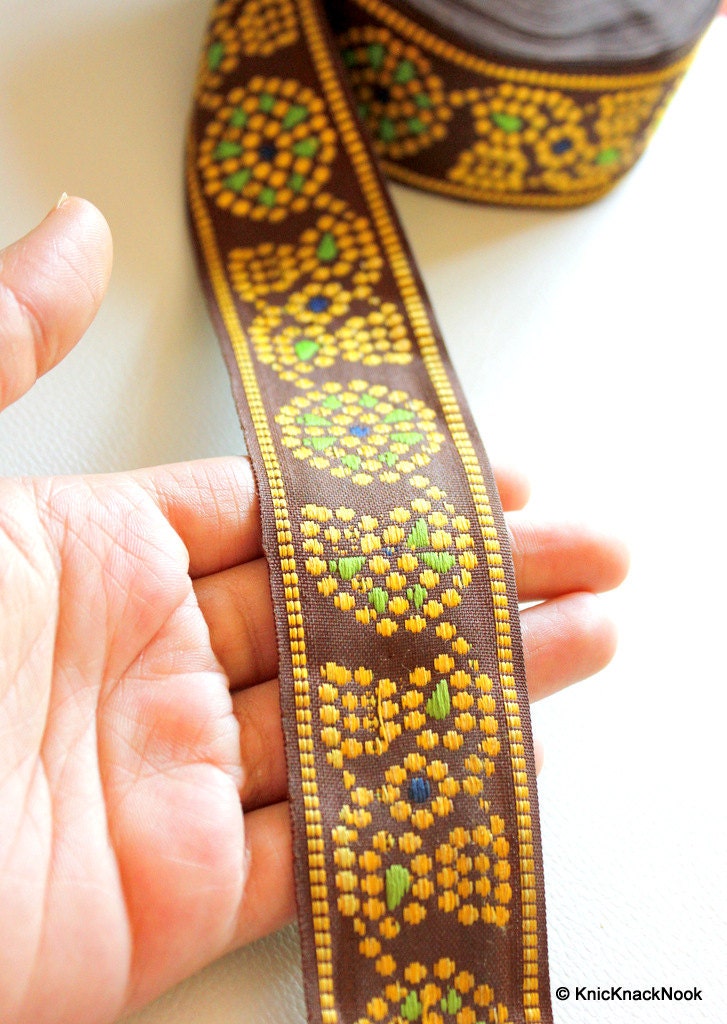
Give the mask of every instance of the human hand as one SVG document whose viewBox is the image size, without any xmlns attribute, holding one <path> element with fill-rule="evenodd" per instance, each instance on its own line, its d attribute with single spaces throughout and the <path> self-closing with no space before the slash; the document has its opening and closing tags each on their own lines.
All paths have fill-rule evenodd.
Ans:
<svg viewBox="0 0 727 1024">
<path fill-rule="evenodd" d="M 106 476 L 0 481 L 0 903 L 0 1022 L 9 1024 L 103 1024 L 143 1004 L 211 960 L 286 923 L 294 911 L 284 755 L 278 708 L 274 622 L 252 475 L 246 459 L 226 458 Z M 111 246 L 106 224 L 92 206 L 74 198 L 50 214 L 34 232 L 0 255 L 0 398 L 6 407 L 66 353 L 87 326 L 101 301 L 110 270 Z M 602 668 L 614 652 L 614 631 L 592 594 L 619 584 L 627 562 L 621 544 L 581 527 L 543 524 L 510 513 L 508 520 L 521 599 L 542 602 L 522 612 L 522 626 L 531 697 L 536 700 Z M 516 473 L 498 474 L 503 505 L 511 513 L 526 503 L 527 487 Z"/>
</svg>

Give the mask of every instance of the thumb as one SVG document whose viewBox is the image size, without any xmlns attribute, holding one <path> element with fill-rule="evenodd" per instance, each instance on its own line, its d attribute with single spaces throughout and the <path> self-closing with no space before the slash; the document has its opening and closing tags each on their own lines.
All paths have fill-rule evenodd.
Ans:
<svg viewBox="0 0 727 1024">
<path fill-rule="evenodd" d="M 5 408 L 28 390 L 37 378 L 57 364 L 78 341 L 95 316 L 105 292 L 111 270 L 112 246 L 110 231 L 104 218 L 93 205 L 79 198 L 64 197 L 55 209 L 29 234 L 0 252 L 0 409 Z"/>
</svg>

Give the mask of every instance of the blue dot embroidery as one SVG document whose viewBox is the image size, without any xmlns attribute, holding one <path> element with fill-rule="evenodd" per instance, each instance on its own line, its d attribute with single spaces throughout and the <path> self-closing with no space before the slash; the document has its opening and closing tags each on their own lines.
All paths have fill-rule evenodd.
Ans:
<svg viewBox="0 0 727 1024">
<path fill-rule="evenodd" d="M 573 141 L 567 138 L 563 138 L 551 144 L 552 152 L 557 155 L 563 154 L 569 151 L 573 148 Z"/>
<path fill-rule="evenodd" d="M 325 296 L 319 295 L 311 298 L 308 303 L 308 308 L 311 312 L 318 313 L 324 312 L 329 308 L 330 300 Z"/>
<path fill-rule="evenodd" d="M 410 781 L 409 792 L 409 798 L 416 803 L 423 803 L 429 800 L 431 793 L 431 788 L 428 779 L 421 777 L 415 777 Z"/>
<path fill-rule="evenodd" d="M 367 437 L 371 431 L 370 427 L 363 425 L 354 425 L 349 428 L 349 433 L 357 437 L 362 439 Z"/>
<path fill-rule="evenodd" d="M 268 162 L 272 162 L 275 158 L 277 154 L 277 147 L 272 143 L 265 143 L 259 147 L 258 153 L 261 161 Z"/>
</svg>

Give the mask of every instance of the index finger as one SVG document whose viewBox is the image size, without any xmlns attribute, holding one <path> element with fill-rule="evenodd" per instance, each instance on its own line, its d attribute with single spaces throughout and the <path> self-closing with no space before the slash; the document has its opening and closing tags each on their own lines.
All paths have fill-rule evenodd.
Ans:
<svg viewBox="0 0 727 1024">
<path fill-rule="evenodd" d="M 263 554 L 259 505 L 253 473 L 249 459 L 241 456 L 229 456 L 167 465 L 136 471 L 130 475 L 152 498 L 185 544 L 190 557 L 189 574 L 194 579 L 220 572 L 258 558 Z"/>
</svg>

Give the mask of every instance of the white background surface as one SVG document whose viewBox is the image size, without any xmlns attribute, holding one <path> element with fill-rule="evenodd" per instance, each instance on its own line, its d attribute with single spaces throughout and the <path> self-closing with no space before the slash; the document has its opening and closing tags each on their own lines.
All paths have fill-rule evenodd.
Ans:
<svg viewBox="0 0 727 1024">
<path fill-rule="evenodd" d="M 643 161 L 615 193 L 588 209 L 561 213 L 478 209 L 397 188 L 395 196 L 489 452 L 496 462 L 512 461 L 531 473 L 535 508 L 550 516 L 584 517 L 609 525 L 628 540 L 634 557 L 629 581 L 607 602 L 621 629 L 621 649 L 609 670 L 536 708 L 534 724 L 548 751 L 540 785 L 553 986 L 698 986 L 704 1001 L 690 1005 L 564 1002 L 554 1006 L 558 1024 L 686 1024 L 724 1021 L 727 1006 L 724 759 L 725 737 L 725 585 L 724 374 L 727 207 L 727 18 L 711 31 Z M 27 231 L 65 190 L 89 197 L 107 213 L 116 241 L 115 273 L 104 310 L 75 352 L 0 420 L 0 473 L 100 471 L 240 451 L 242 443 L 223 365 L 197 287 L 184 221 L 181 164 L 184 125 L 207 11 L 206 0 L 0 0 L 0 245 Z M 301 1024 L 304 1019 L 296 934 L 293 927 L 210 968 L 132 1019 L 135 1024 Z"/>
</svg>

